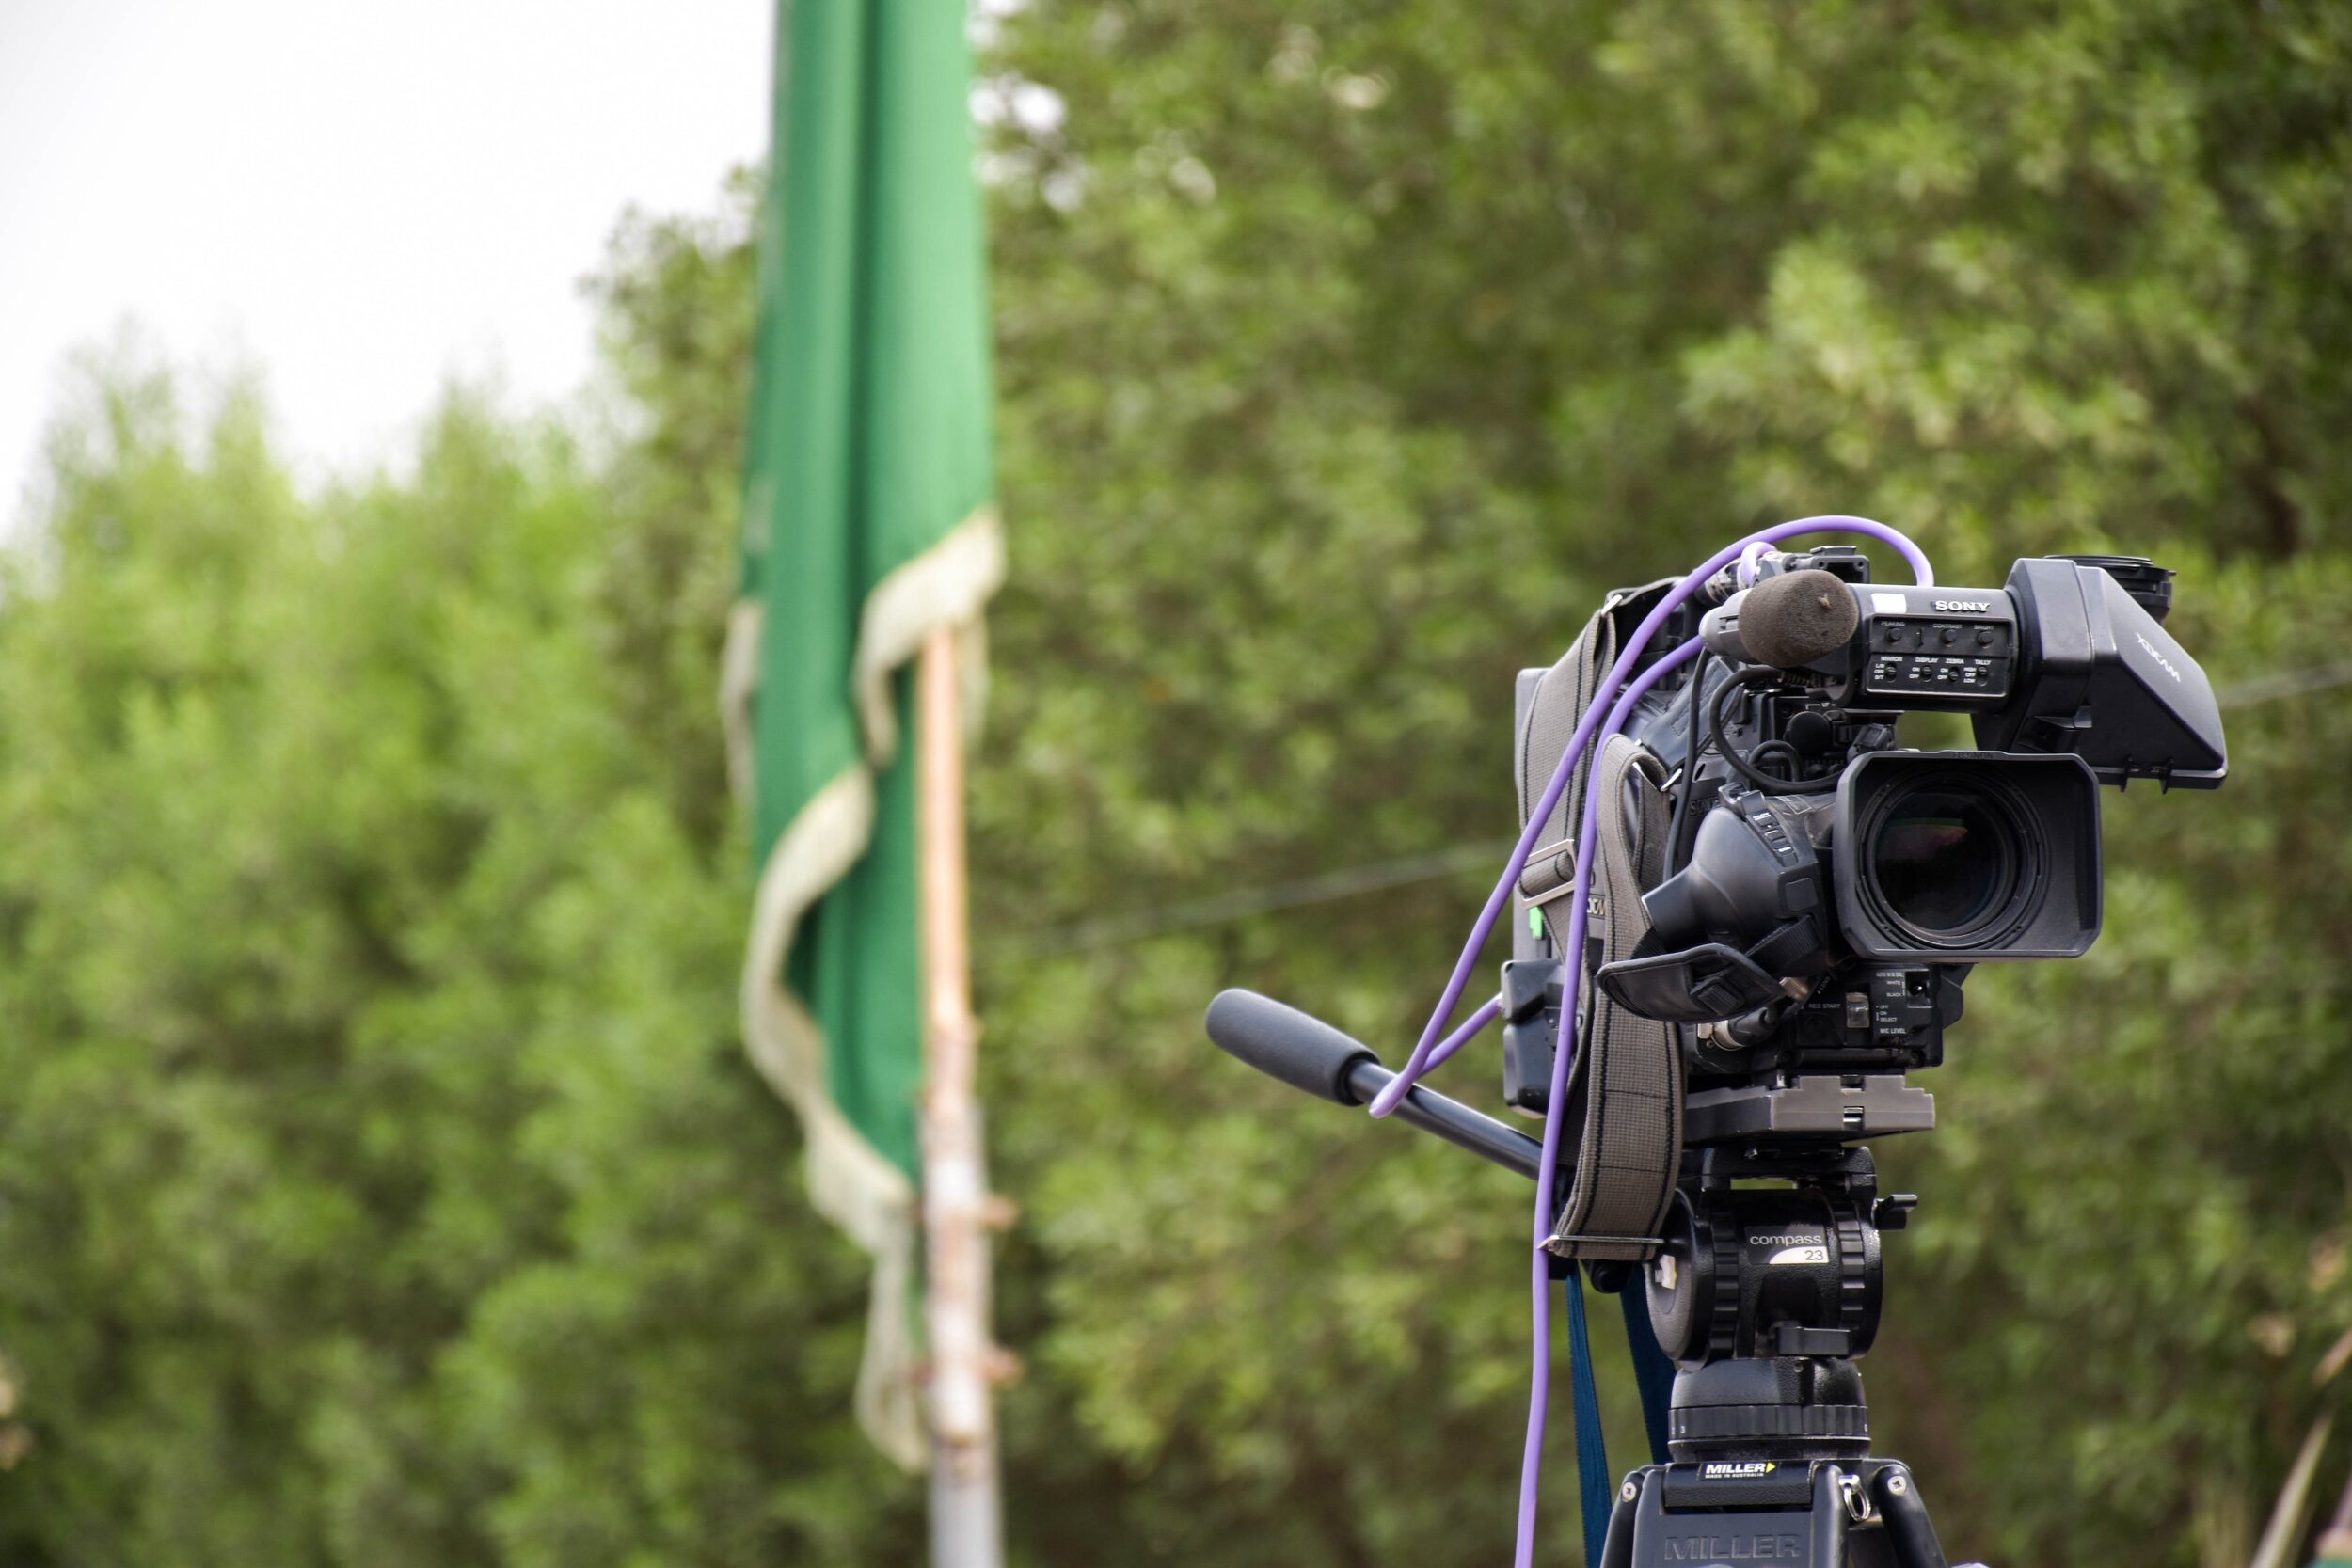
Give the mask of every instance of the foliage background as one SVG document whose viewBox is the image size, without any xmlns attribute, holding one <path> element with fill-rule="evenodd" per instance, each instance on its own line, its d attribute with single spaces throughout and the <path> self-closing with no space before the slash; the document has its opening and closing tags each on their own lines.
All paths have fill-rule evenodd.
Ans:
<svg viewBox="0 0 2352 1568">
<path fill-rule="evenodd" d="M 2226 688 L 2340 659 L 2352 626 L 2352 15 L 2339 6 L 1612 0 L 1609 4 L 1042 0 L 985 24 L 1005 487 L 1016 571 L 995 611 L 992 728 L 975 779 L 976 917 L 998 1180 L 1027 1211 L 1002 1257 L 1002 1330 L 1031 1368 L 1006 1405 L 1013 1552 L 1031 1565 L 1473 1563 L 1503 1549 L 1523 1389 L 1523 1194 L 1509 1177 L 1298 1105 L 1205 1050 L 1198 1007 L 1231 982 L 1294 997 L 1375 1042 L 1408 1035 L 1480 892 L 1477 874 L 1138 939 L 1188 898 L 1502 835 L 1511 672 L 1551 659 L 1607 587 L 1672 571 L 1746 524 L 1817 510 L 1863 511 L 1915 531 L 1950 582 L 1998 582 L 2010 556 L 2052 549 L 2143 551 L 2183 570 L 2175 628 Z M 748 890 L 711 701 L 732 551 L 750 277 L 739 184 L 709 217 L 629 217 L 596 287 L 624 416 L 610 426 L 517 418 L 453 390 L 406 472 L 300 492 L 272 452 L 258 390 L 199 399 L 135 357 L 102 362 L 59 422 L 44 513 L 8 561 L 0 667 L 0 1561 L 38 1565 L 881 1563 L 920 1551 L 919 1486 L 886 1471 L 848 1424 L 863 1271 L 801 1202 L 795 1132 L 736 1046 L 733 972 Z M 2351 698 L 2339 687 L 2234 705 L 2232 782 L 2219 795 L 2109 797 L 2107 934 L 2084 962 L 1979 973 L 1938 1091 L 1943 1130 L 1882 1152 L 1926 1204 L 1891 1250 L 1891 1330 L 1867 1366 L 1885 1444 L 1923 1470 L 1948 1544 L 2002 1563 L 2239 1564 L 2306 1423 L 2343 1393 L 2313 1375 L 2352 1323 Z M 1629 1378 L 1604 1367 L 1618 1460 L 1635 1452 Z M 1548 1516 L 1554 1561 L 1576 1552 L 1566 1485 Z"/>
</svg>

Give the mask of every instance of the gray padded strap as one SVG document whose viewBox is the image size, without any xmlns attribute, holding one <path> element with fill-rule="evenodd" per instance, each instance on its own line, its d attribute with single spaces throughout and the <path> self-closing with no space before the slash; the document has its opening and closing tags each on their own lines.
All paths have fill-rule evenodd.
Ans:
<svg viewBox="0 0 2352 1568">
<path fill-rule="evenodd" d="M 1519 820 L 1524 824 L 1557 765 L 1601 681 L 1620 655 L 1622 640 L 1677 579 L 1663 578 L 1639 588 L 1615 593 L 1597 612 L 1566 653 L 1538 682 L 1517 749 Z M 1521 891 L 1530 901 L 1570 881 L 1576 824 L 1581 824 L 1584 787 L 1589 772 L 1589 758 L 1577 770 L 1545 828 L 1522 878 Z"/>
<path fill-rule="evenodd" d="M 1590 977 L 1599 964 L 1629 956 L 1648 927 L 1639 896 L 1661 876 L 1668 816 L 1658 761 L 1630 739 L 1616 736 L 1602 751 L 1597 780 L 1588 756 L 1544 828 L 1519 882 L 1521 899 L 1540 911 L 1556 950 L 1581 965 L 1580 1049 L 1572 1064 L 1564 1116 L 1564 1148 L 1574 1149 L 1571 1188 L 1550 1249 L 1574 1258 L 1644 1259 L 1651 1255 L 1672 1195 L 1682 1146 L 1683 1084 L 1679 1039 L 1672 1026 L 1624 1013 L 1594 989 Z M 1535 688 L 1517 749 L 1520 819 L 1525 822 L 1630 628 L 1671 580 L 1613 596 Z M 1619 807 L 1600 812 L 1584 954 L 1566 953 L 1575 832 L 1588 785 Z"/>
<path fill-rule="evenodd" d="M 1612 602 L 1596 614 L 1580 637 L 1538 683 L 1518 745 L 1518 806 L 1523 825 L 1553 773 L 1589 703 L 1599 679 L 1615 661 L 1617 646 Z M 1572 879 L 1573 832 L 1565 825 L 1581 821 L 1581 783 L 1586 769 L 1581 766 L 1549 818 L 1522 876 L 1521 892 L 1532 900 L 1555 891 Z"/>
<path fill-rule="evenodd" d="M 1659 879 L 1668 821 L 1661 764 L 1634 741 L 1616 736 L 1607 743 L 1590 783 L 1602 801 L 1582 973 L 1584 1047 L 1576 1065 L 1567 1110 L 1577 1149 L 1571 1187 L 1549 1249 L 1571 1258 L 1639 1260 L 1651 1257 L 1672 1196 L 1681 1151 L 1683 1081 L 1679 1040 L 1673 1026 L 1625 1012 L 1592 988 L 1590 975 L 1598 965 L 1629 956 L 1648 927 L 1640 895 Z M 1565 934 L 1565 910 L 1553 923 L 1555 937 Z"/>
</svg>

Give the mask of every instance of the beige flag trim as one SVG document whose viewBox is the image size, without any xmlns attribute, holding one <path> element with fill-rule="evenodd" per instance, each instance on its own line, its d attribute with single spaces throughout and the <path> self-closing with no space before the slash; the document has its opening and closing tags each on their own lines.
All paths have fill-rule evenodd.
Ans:
<svg viewBox="0 0 2352 1568">
<path fill-rule="evenodd" d="M 874 824 L 873 771 L 896 755 L 898 736 L 888 681 L 937 626 L 953 626 L 969 655 L 959 665 L 977 675 L 983 671 L 980 611 L 1004 578 L 1004 551 L 999 515 L 990 507 L 977 510 L 928 550 L 890 573 L 866 597 L 851 665 L 851 691 L 861 721 L 866 759 L 835 776 L 803 807 L 771 847 L 759 877 L 739 995 L 747 1053 L 769 1085 L 800 1113 L 806 1134 L 806 1166 L 812 1204 L 874 1259 L 866 1337 L 855 1397 L 857 1418 L 878 1447 L 910 1471 L 927 1464 L 928 1445 L 914 1376 L 917 1353 L 909 1307 L 914 1276 L 916 1197 L 913 1184 L 841 1116 L 825 1085 L 826 1042 L 813 1016 L 783 983 L 785 958 L 801 918 L 865 853 Z M 732 785 L 747 803 L 754 784 L 751 714 L 757 681 L 762 619 L 760 605 L 744 600 L 731 612 L 719 692 Z M 979 691 L 972 689 L 963 709 L 977 725 Z"/>
</svg>

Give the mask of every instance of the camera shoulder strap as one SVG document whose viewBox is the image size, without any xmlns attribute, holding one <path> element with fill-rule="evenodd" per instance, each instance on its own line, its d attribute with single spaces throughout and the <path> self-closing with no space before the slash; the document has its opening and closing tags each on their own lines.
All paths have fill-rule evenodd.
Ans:
<svg viewBox="0 0 2352 1568">
<path fill-rule="evenodd" d="M 1600 965 L 1629 956 L 1648 927 L 1642 904 L 1644 862 L 1659 858 L 1668 822 L 1659 760 L 1629 739 L 1618 736 L 1608 740 L 1589 784 L 1604 803 L 1628 800 L 1629 809 L 1602 809 L 1582 966 L 1583 1049 L 1571 1084 L 1567 1128 L 1577 1138 L 1573 1179 L 1549 1247 L 1564 1256 L 1584 1259 L 1645 1260 L 1653 1254 L 1679 1169 L 1683 1116 L 1683 1079 L 1679 1041 L 1673 1026 L 1629 1013 L 1592 988 L 1591 975 Z M 1555 926 L 1555 938 L 1565 935 L 1565 910 Z"/>
<path fill-rule="evenodd" d="M 1598 966 L 1630 956 L 1648 927 L 1640 896 L 1661 874 L 1668 820 L 1661 763 L 1635 742 L 1618 736 L 1582 763 L 1543 841 L 1558 850 L 1531 859 L 1521 881 L 1521 895 L 1543 915 L 1555 950 L 1565 953 L 1568 911 L 1562 891 L 1573 878 L 1572 832 L 1587 789 L 1624 807 L 1600 812 L 1580 989 L 1581 1049 L 1572 1066 L 1562 1132 L 1575 1151 L 1569 1192 L 1549 1248 L 1565 1257 L 1586 1259 L 1645 1260 L 1652 1253 L 1673 1193 L 1680 1158 L 1684 1090 L 1679 1039 L 1674 1027 L 1624 1011 L 1591 984 Z M 1522 811 L 1533 803 L 1616 652 L 1618 614 L 1645 612 L 1650 589 L 1612 600 L 1536 688 L 1521 748 Z"/>
</svg>

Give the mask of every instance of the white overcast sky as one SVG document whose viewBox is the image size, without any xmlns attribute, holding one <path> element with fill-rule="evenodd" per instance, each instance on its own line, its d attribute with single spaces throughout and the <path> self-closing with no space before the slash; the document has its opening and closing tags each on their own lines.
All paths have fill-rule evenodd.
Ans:
<svg viewBox="0 0 2352 1568">
<path fill-rule="evenodd" d="M 727 168 L 765 152 L 775 0 L 0 0 L 0 524 L 19 515 L 72 354 L 136 322 L 149 346 L 180 365 L 261 371 L 286 450 L 308 476 L 398 461 L 447 378 L 496 373 L 520 406 L 559 399 L 585 381 L 594 356 L 591 315 L 579 289 L 625 206 L 672 213 L 711 210 Z"/>
</svg>

